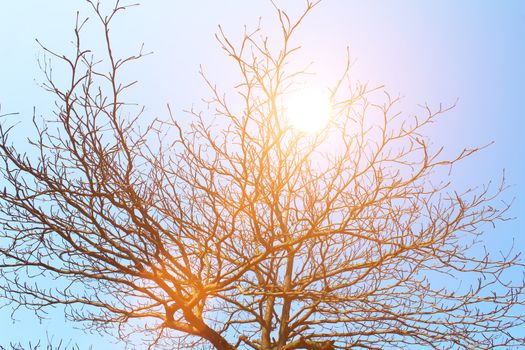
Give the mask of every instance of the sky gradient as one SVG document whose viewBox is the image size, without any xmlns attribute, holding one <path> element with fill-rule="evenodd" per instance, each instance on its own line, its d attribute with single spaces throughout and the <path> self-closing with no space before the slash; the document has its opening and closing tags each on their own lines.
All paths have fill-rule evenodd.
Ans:
<svg viewBox="0 0 525 350">
<path fill-rule="evenodd" d="M 523 105 L 525 98 L 525 1 L 369 1 L 365 2 L 325 0 L 306 19 L 294 41 L 304 47 L 297 56 L 300 64 L 313 63 L 312 70 L 321 84 L 330 84 L 343 69 L 347 45 L 351 53 L 354 77 L 371 85 L 384 85 L 391 94 L 404 96 L 402 105 L 406 113 L 418 113 L 417 104 L 427 103 L 431 106 L 458 104 L 430 131 L 435 142 L 455 151 L 467 146 L 480 146 L 493 142 L 491 146 L 464 162 L 452 172 L 452 176 L 459 189 L 499 180 L 504 168 L 509 188 L 502 198 L 516 201 L 509 215 L 517 218 L 493 228 L 486 227 L 485 242 L 492 247 L 507 248 L 515 238 L 515 250 L 525 252 L 525 116 Z M 140 84 L 128 95 L 128 99 L 146 106 L 146 116 L 166 115 L 165 104 L 170 103 L 176 115 L 195 104 L 202 106 L 200 100 L 209 94 L 198 73 L 201 64 L 210 78 L 227 92 L 238 79 L 234 63 L 223 53 L 213 37 L 219 23 L 234 40 L 242 34 L 244 24 L 254 29 L 260 16 L 263 30 L 271 39 L 280 33 L 270 1 L 202 0 L 182 2 L 151 0 L 120 15 L 112 30 L 118 54 L 133 54 L 144 42 L 146 51 L 155 52 L 130 68 L 129 78 L 138 79 Z M 51 114 L 54 100 L 38 86 L 45 79 L 36 62 L 44 53 L 34 39 L 57 51 L 71 52 L 76 10 L 84 17 L 93 15 L 82 0 L 60 1 L 21 0 L 1 2 L 0 7 L 0 103 L 3 112 L 17 112 L 22 125 L 30 121 L 35 106 L 37 114 Z M 51 320 L 40 323 L 32 314 L 22 311 L 16 314 L 17 323 L 10 321 L 10 308 L 1 308 L 0 313 L 0 346 L 12 341 L 45 341 L 46 335 L 67 341 L 71 339 L 83 349 L 91 345 L 96 349 L 122 349 L 120 345 L 108 345 L 109 340 L 74 329 L 72 323 L 64 323 L 61 309 L 50 313 Z M 101 31 L 93 19 L 85 30 L 85 46 L 97 48 L 101 43 Z M 300 13 L 303 1 L 279 2 L 292 15 Z M 56 78 L 64 75 L 57 66 Z"/>
</svg>

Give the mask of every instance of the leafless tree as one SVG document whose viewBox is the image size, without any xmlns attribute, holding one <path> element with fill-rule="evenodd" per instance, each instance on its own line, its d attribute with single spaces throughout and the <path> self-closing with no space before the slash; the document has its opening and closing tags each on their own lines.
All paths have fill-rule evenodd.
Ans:
<svg viewBox="0 0 525 350">
<path fill-rule="evenodd" d="M 0 345 L 0 350 L 80 350 L 80 346 L 68 344 L 62 341 L 56 342 L 52 342 L 54 341 L 49 339 L 46 345 L 41 344 L 41 342 L 33 343 L 29 342 L 26 346 L 20 343 L 10 343 L 8 348 Z M 90 350 L 93 348 L 89 348 Z"/>
<path fill-rule="evenodd" d="M 484 224 L 505 220 L 508 205 L 497 200 L 506 185 L 491 185 L 459 191 L 450 182 L 448 169 L 480 148 L 465 149 L 448 158 L 442 147 L 431 146 L 426 129 L 449 108 L 423 106 L 418 117 L 399 112 L 399 98 L 351 79 L 349 63 L 331 89 L 332 114 L 328 125 L 316 134 L 297 131 L 285 117 L 283 97 L 304 79 L 306 71 L 290 68 L 299 46 L 293 43 L 293 34 L 317 3 L 308 1 L 303 14 L 294 20 L 276 6 L 282 37 L 267 38 L 257 29 L 245 32 L 240 42 L 234 44 L 220 28 L 217 40 L 239 70 L 239 83 L 231 101 L 203 74 L 211 92 L 208 111 L 189 110 L 182 118 L 167 111 L 167 117 L 145 122 L 141 110 L 125 101 L 125 91 L 134 84 L 121 80 L 123 68 L 144 56 L 143 52 L 121 59 L 113 52 L 109 29 L 114 16 L 126 8 L 118 3 L 107 16 L 97 3 L 90 3 L 104 30 L 105 51 L 101 57 L 81 45 L 82 22 L 78 21 L 75 31 L 76 55 L 69 56 L 43 49 L 70 71 L 67 86 L 53 79 L 49 65 L 42 65 L 48 77 L 44 86 L 58 100 L 54 116 L 33 121 L 38 137 L 30 138 L 27 153 L 20 152 L 9 139 L 16 131 L 5 117 L 0 132 L 0 168 L 4 183 L 1 193 L 0 286 L 5 301 L 34 310 L 38 314 L 50 306 L 63 305 L 69 317 L 97 330 L 118 328 L 120 338 L 139 331 L 148 337 L 149 347 L 239 349 L 281 349 L 406 348 L 415 344 L 430 348 L 482 349 L 525 345 L 516 327 L 523 325 L 524 280 L 510 281 L 508 273 L 519 276 L 524 267 L 515 254 L 492 256 L 477 242 Z"/>
</svg>

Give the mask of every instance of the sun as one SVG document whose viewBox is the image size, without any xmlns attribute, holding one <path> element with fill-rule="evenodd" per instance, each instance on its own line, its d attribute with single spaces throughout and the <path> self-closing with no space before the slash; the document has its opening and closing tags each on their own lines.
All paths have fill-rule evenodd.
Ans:
<svg viewBox="0 0 525 350">
<path fill-rule="evenodd" d="M 325 127 L 330 119 L 331 105 L 330 96 L 328 92 L 323 90 L 309 87 L 292 92 L 284 98 L 284 110 L 287 121 L 297 130 L 308 133 L 319 131 Z"/>
</svg>

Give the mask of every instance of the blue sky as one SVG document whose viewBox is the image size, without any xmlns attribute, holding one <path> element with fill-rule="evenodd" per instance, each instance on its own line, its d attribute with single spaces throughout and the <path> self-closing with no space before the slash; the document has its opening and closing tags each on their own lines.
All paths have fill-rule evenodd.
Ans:
<svg viewBox="0 0 525 350">
<path fill-rule="evenodd" d="M 488 245 L 504 248 L 515 238 L 516 250 L 525 252 L 525 115 L 523 105 L 525 99 L 525 2 L 521 1 L 344 1 L 326 0 L 306 19 L 296 39 L 304 47 L 297 59 L 307 63 L 311 61 L 320 81 L 330 82 L 343 67 L 347 45 L 355 62 L 353 76 L 374 85 L 384 84 L 391 93 L 404 96 L 403 105 L 406 112 L 416 112 L 418 102 L 436 106 L 441 102 L 450 104 L 459 99 L 457 107 L 447 114 L 431 132 L 436 141 L 452 149 L 495 142 L 492 146 L 465 162 L 452 173 L 457 184 L 464 187 L 479 185 L 500 177 L 504 168 L 510 188 L 504 195 L 506 199 L 516 198 L 511 214 L 517 218 L 494 229 L 487 227 L 485 238 Z M 271 37 L 278 33 L 271 3 L 265 0 L 256 1 L 230 0 L 222 1 L 206 0 L 184 1 L 152 0 L 131 9 L 115 22 L 113 33 L 118 52 L 125 54 L 134 53 L 143 41 L 146 49 L 155 53 L 132 67 L 129 76 L 140 80 L 139 84 L 129 98 L 146 106 L 146 114 L 152 116 L 164 114 L 166 102 L 178 113 L 208 95 L 205 87 L 198 75 L 199 63 L 208 72 L 210 78 L 227 90 L 235 80 L 235 67 L 222 52 L 213 37 L 219 23 L 234 38 L 241 35 L 244 23 L 254 28 L 260 16 L 264 28 Z M 50 114 L 53 99 L 37 85 L 44 80 L 36 62 L 43 52 L 34 39 L 38 39 L 54 50 L 68 52 L 71 48 L 76 11 L 80 10 L 81 16 L 92 15 L 83 0 L 21 0 L 0 2 L 0 102 L 3 112 L 21 112 L 17 117 L 24 123 L 31 119 L 33 106 L 39 114 Z M 74 329 L 74 325 L 64 322 L 60 310 L 50 313 L 51 320 L 40 323 L 30 313 L 18 312 L 16 324 L 9 319 L 10 309 L 0 309 L 0 346 L 10 341 L 46 339 L 46 333 L 56 338 L 71 339 L 83 348 L 91 344 L 96 348 L 121 349 L 119 345 L 109 346 L 106 340 Z M 87 26 L 85 41 L 95 47 L 100 44 L 100 27 Z M 298 13 L 303 1 L 281 1 L 282 6 L 292 14 Z"/>
</svg>

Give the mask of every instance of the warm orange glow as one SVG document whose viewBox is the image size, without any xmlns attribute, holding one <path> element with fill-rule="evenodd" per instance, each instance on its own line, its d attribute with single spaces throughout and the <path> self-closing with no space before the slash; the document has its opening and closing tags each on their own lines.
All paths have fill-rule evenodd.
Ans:
<svg viewBox="0 0 525 350">
<path fill-rule="evenodd" d="M 328 122 L 330 117 L 331 109 L 330 97 L 327 91 L 313 88 L 303 88 L 289 94 L 284 100 L 284 106 L 286 118 L 291 124 L 295 128 L 300 131 L 309 133 L 318 131 L 324 128 Z"/>
</svg>

